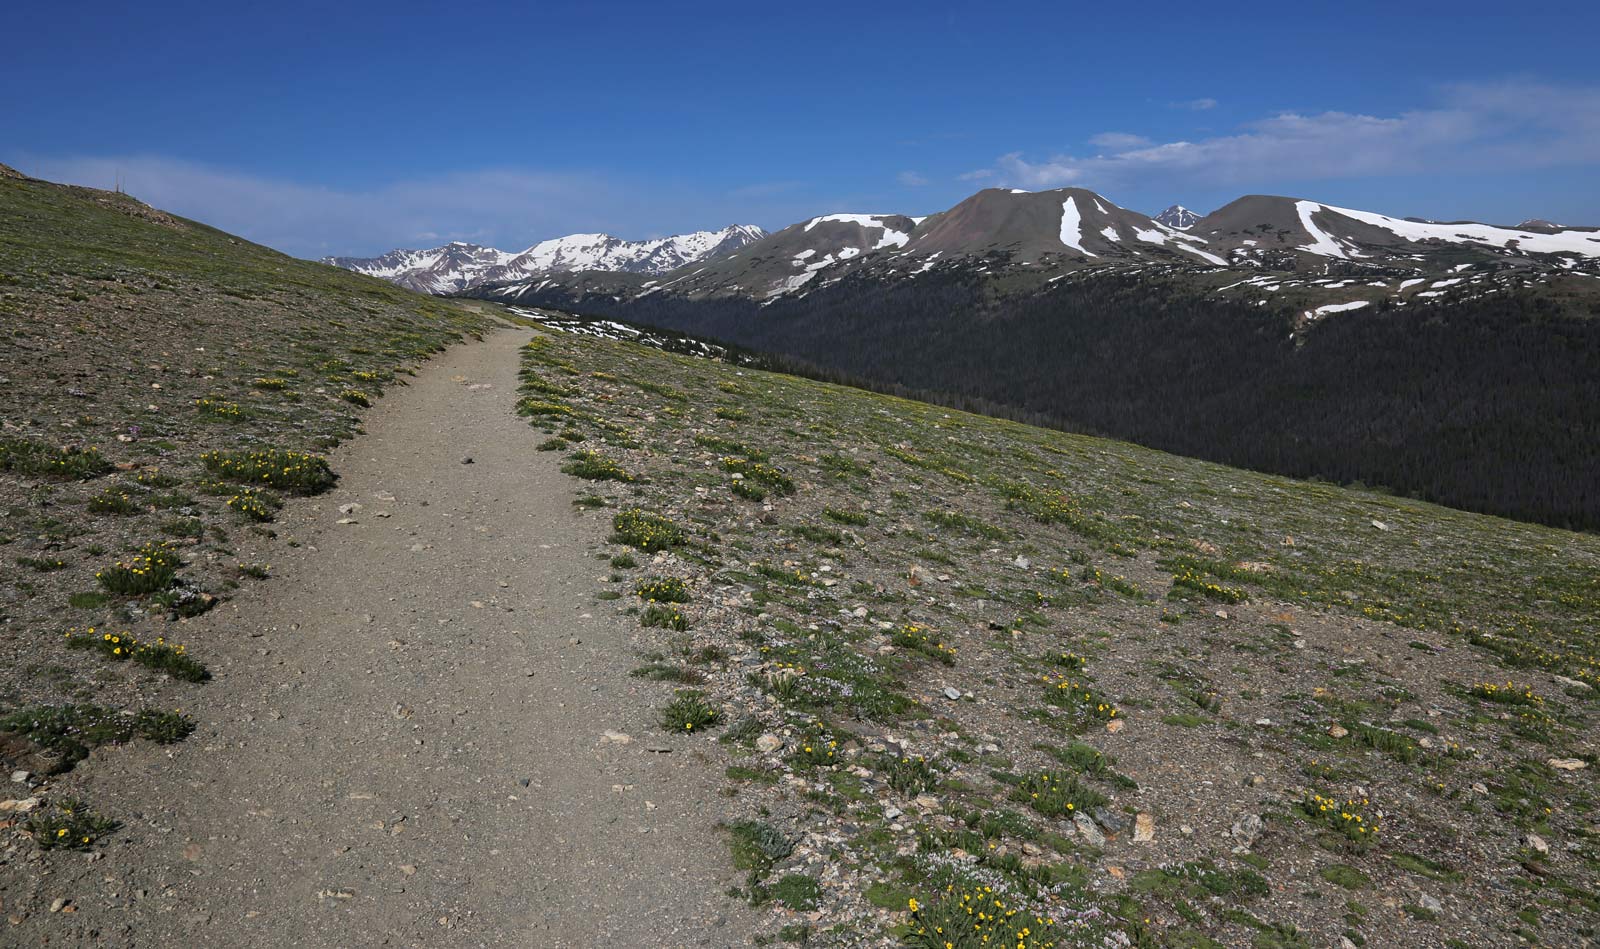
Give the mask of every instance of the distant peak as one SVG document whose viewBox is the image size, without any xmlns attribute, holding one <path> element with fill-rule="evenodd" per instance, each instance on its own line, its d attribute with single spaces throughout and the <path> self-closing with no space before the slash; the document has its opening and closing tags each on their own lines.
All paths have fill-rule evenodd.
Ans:
<svg viewBox="0 0 1600 949">
<path fill-rule="evenodd" d="M 1200 216 L 1181 205 L 1173 204 L 1154 218 L 1154 220 L 1169 227 L 1182 230 L 1191 227 L 1198 222 Z"/>
</svg>

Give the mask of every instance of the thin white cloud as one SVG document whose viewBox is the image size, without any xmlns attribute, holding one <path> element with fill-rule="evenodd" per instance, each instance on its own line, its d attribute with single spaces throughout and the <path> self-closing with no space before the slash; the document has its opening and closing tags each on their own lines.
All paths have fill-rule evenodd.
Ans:
<svg viewBox="0 0 1600 949">
<path fill-rule="evenodd" d="M 921 173 L 914 171 L 908 170 L 900 172 L 897 176 L 898 181 L 903 185 L 910 187 L 920 187 L 930 184 L 930 179 Z"/>
<path fill-rule="evenodd" d="M 1218 104 L 1218 100 L 1208 97 L 1199 98 L 1172 103 L 1173 108 L 1186 109 L 1192 111 L 1206 111 L 1216 108 Z"/>
<path fill-rule="evenodd" d="M 519 248 L 536 237 L 581 230 L 596 218 L 616 220 L 616 200 L 607 184 L 591 176 L 510 170 L 485 170 L 396 183 L 368 190 L 340 190 L 254 176 L 157 156 L 27 159 L 24 163 L 27 173 L 51 180 L 108 188 L 119 176 L 127 192 L 150 204 L 300 256 L 382 252 L 398 243 L 417 242 L 425 246 L 445 240 L 501 240 Z"/>
<path fill-rule="evenodd" d="M 1152 144 L 1151 140 L 1143 136 L 1129 133 L 1109 131 L 1094 135 L 1088 140 L 1090 144 L 1098 148 L 1113 151 L 1122 151 L 1147 146 Z"/>
<path fill-rule="evenodd" d="M 1446 87 L 1440 105 L 1387 117 L 1330 111 L 1312 115 L 1283 113 L 1245 125 L 1236 134 L 1131 147 L 1087 157 L 1060 155 L 1035 160 L 1018 153 L 1004 154 L 990 167 L 968 175 L 994 177 L 1005 184 L 1034 189 L 1084 184 L 1097 187 L 1137 185 L 1146 183 L 1260 187 L 1275 181 L 1494 170 L 1521 170 L 1600 163 L 1600 89 L 1519 83 L 1473 84 Z"/>
</svg>

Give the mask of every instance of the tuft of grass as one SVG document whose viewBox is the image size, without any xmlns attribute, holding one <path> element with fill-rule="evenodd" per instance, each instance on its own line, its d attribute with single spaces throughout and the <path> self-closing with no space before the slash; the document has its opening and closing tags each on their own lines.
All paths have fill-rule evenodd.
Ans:
<svg viewBox="0 0 1600 949">
<path fill-rule="evenodd" d="M 704 700 L 704 693 L 692 690 L 683 690 L 676 693 L 674 700 L 662 709 L 660 716 L 661 727 L 670 732 L 687 733 L 712 727 L 721 719 L 721 712 Z"/>
<path fill-rule="evenodd" d="M 0 472 L 13 472 L 23 475 L 69 480 L 87 480 L 110 472 L 114 468 L 95 447 L 84 448 L 70 447 L 52 448 L 33 440 L 12 438 L 0 439 Z"/>
<path fill-rule="evenodd" d="M 83 800 L 67 797 L 53 799 L 29 816 L 22 826 L 41 850 L 63 849 L 88 850 L 98 841 L 116 830 L 119 825 L 116 821 L 91 809 Z"/>
<path fill-rule="evenodd" d="M 195 727 L 192 721 L 179 713 L 146 708 L 132 714 L 102 706 L 77 704 L 26 707 L 0 717 L 0 731 L 21 735 L 34 744 L 57 752 L 69 765 L 85 758 L 93 748 L 107 744 L 120 744 L 140 737 L 161 744 L 171 744 L 182 740 L 192 733 Z"/>
</svg>

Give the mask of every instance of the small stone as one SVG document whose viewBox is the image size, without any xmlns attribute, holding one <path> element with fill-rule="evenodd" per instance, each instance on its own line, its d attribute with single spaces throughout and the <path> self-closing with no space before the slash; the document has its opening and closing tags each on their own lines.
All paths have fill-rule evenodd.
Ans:
<svg viewBox="0 0 1600 949">
<path fill-rule="evenodd" d="M 1230 618 L 1229 613 L 1225 610 L 1217 610 L 1214 615 L 1220 619 L 1226 620 Z"/>
<path fill-rule="evenodd" d="M 1031 561 L 1026 556 L 1018 555 L 1012 562 L 1014 566 L 1020 569 L 1026 570 L 1031 567 Z"/>
<path fill-rule="evenodd" d="M 1137 842 L 1153 842 L 1155 834 L 1153 817 L 1148 812 L 1139 812 L 1135 818 L 1133 840 Z"/>
<path fill-rule="evenodd" d="M 1179 824 L 1179 832 L 1184 836 L 1192 836 L 1194 832 L 1194 828 L 1190 825 L 1186 824 Z"/>
<path fill-rule="evenodd" d="M 1331 725 L 1326 733 L 1333 738 L 1343 738 L 1349 735 L 1348 729 L 1338 724 Z"/>
<path fill-rule="evenodd" d="M 1263 831 L 1264 825 L 1261 817 L 1256 814 L 1248 814 L 1233 824 L 1230 832 L 1232 836 L 1240 841 L 1240 845 L 1248 850 Z"/>
<path fill-rule="evenodd" d="M 1073 824 L 1077 830 L 1091 846 L 1100 847 L 1106 843 L 1106 838 L 1089 815 L 1077 811 L 1073 818 Z"/>
<path fill-rule="evenodd" d="M 1437 914 L 1442 912 L 1443 907 L 1440 901 L 1436 897 L 1425 893 L 1418 896 L 1418 905 L 1425 910 L 1431 913 Z"/>
<path fill-rule="evenodd" d="M 883 813 L 886 820 L 892 821 L 904 814 L 902 810 L 894 806 L 890 806 L 885 808 Z"/>
<path fill-rule="evenodd" d="M 1106 732 L 1113 734 L 1120 732 L 1123 728 L 1125 724 L 1124 720 L 1120 719 L 1115 719 L 1107 723 L 1106 728 Z"/>
<path fill-rule="evenodd" d="M 11 781 L 14 783 L 26 783 L 32 775 L 28 770 L 16 770 L 11 773 Z"/>
<path fill-rule="evenodd" d="M 914 803 L 920 808 L 931 811 L 938 809 L 940 802 L 936 797 L 924 794 L 925 795 L 919 795 L 914 799 Z"/>
<path fill-rule="evenodd" d="M 54 913 L 58 913 L 65 909 L 69 902 L 66 898 L 62 898 L 58 897 L 52 901 L 49 907 L 49 912 Z"/>
<path fill-rule="evenodd" d="M 771 754 L 781 750 L 784 746 L 784 740 L 774 734 L 768 733 L 762 735 L 757 739 L 755 744 L 757 749 L 761 752 L 767 754 Z"/>
<path fill-rule="evenodd" d="M 474 463 L 474 459 L 470 456 L 466 456 L 462 458 L 460 463 L 464 465 L 470 465 Z"/>
<path fill-rule="evenodd" d="M 336 523 L 340 525 L 351 525 L 359 523 L 356 519 L 346 517 L 344 518 L 340 518 Z"/>
<path fill-rule="evenodd" d="M 399 868 L 403 875 L 409 876 L 414 875 L 417 871 L 417 867 L 414 865 L 407 864 L 399 866 Z"/>
<path fill-rule="evenodd" d="M 603 740 L 610 743 L 625 745 L 631 743 L 632 739 L 628 734 L 613 730 L 606 730 L 603 734 Z"/>
<path fill-rule="evenodd" d="M 1270 718 L 1260 718 L 1255 721 L 1255 725 L 1263 727 L 1270 727 L 1273 723 Z"/>
<path fill-rule="evenodd" d="M 941 691 L 945 698 L 951 701 L 957 701 L 961 699 L 962 695 L 961 691 L 952 687 L 946 687 Z"/>
<path fill-rule="evenodd" d="M 1381 531 L 1390 531 L 1391 527 L 1387 524 L 1381 521 L 1375 519 L 1370 522 L 1372 527 Z"/>
<path fill-rule="evenodd" d="M 363 504 L 351 502 L 346 504 L 340 505 L 338 509 L 340 514 L 347 515 L 352 515 L 358 513 L 363 510 Z"/>
<path fill-rule="evenodd" d="M 1489 791 L 1485 783 L 1480 782 L 1476 782 L 1471 785 L 1471 790 L 1476 793 L 1484 795 L 1488 795 Z"/>
<path fill-rule="evenodd" d="M 1573 771 L 1582 770 L 1588 768 L 1588 762 L 1581 759 L 1571 758 L 1552 758 L 1547 760 L 1547 766 L 1560 770 Z"/>
</svg>

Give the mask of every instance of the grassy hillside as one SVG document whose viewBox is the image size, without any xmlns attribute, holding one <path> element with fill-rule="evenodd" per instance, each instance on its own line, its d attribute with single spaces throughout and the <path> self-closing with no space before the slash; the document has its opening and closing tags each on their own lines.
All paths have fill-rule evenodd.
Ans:
<svg viewBox="0 0 1600 949">
<path fill-rule="evenodd" d="M 488 324 L 480 314 L 336 269 L 295 259 L 142 205 L 127 196 L 25 179 L 0 165 L 0 698 L 0 759 L 40 776 L 69 766 L 97 745 L 132 740 L 179 741 L 192 727 L 180 713 L 208 675 L 204 657 L 184 650 L 183 620 L 213 607 L 240 584 L 266 577 L 268 565 L 238 561 L 232 542 L 242 531 L 271 532 L 275 512 L 287 497 L 320 491 L 336 476 L 317 453 L 358 432 L 361 410 L 431 354 Z M 87 847 L 105 830 L 80 809 L 78 818 L 50 812 L 34 823 L 0 820 L 32 831 L 44 843 Z"/>
<path fill-rule="evenodd" d="M 635 674 L 661 685 L 662 727 L 682 734 L 713 733 L 733 756 L 725 789 L 750 815 L 727 830 L 732 856 L 750 875 L 738 896 L 773 908 L 777 936 L 826 944 L 1103 945 L 1108 936 L 1142 946 L 1374 946 L 1583 945 L 1600 931 L 1595 722 L 1600 705 L 1600 539 L 1373 494 L 1255 474 L 1151 451 L 613 341 L 557 332 L 528 346 L 520 409 L 584 484 L 575 503 L 615 522 L 610 579 L 596 597 L 660 632 Z"/>
<path fill-rule="evenodd" d="M 1316 299 L 1237 286 L 1254 272 L 1081 273 L 1047 278 L 1044 270 L 992 274 L 951 267 L 913 278 L 855 274 L 807 293 L 763 301 L 735 296 L 694 300 L 671 291 L 633 295 L 604 280 L 578 293 L 583 277 L 524 293 L 517 302 L 693 332 L 782 357 L 807 370 L 962 407 L 1090 433 L 1106 434 L 1189 456 L 1285 475 L 1371 485 L 1465 509 L 1572 528 L 1600 527 L 1600 479 L 1573 475 L 1600 470 L 1600 284 L 1589 276 L 1555 276 L 1543 287 L 1457 287 L 1436 298 L 1385 301 L 1362 310 L 1307 320 Z M 1237 285 L 1222 294 L 1220 280 Z"/>
</svg>

